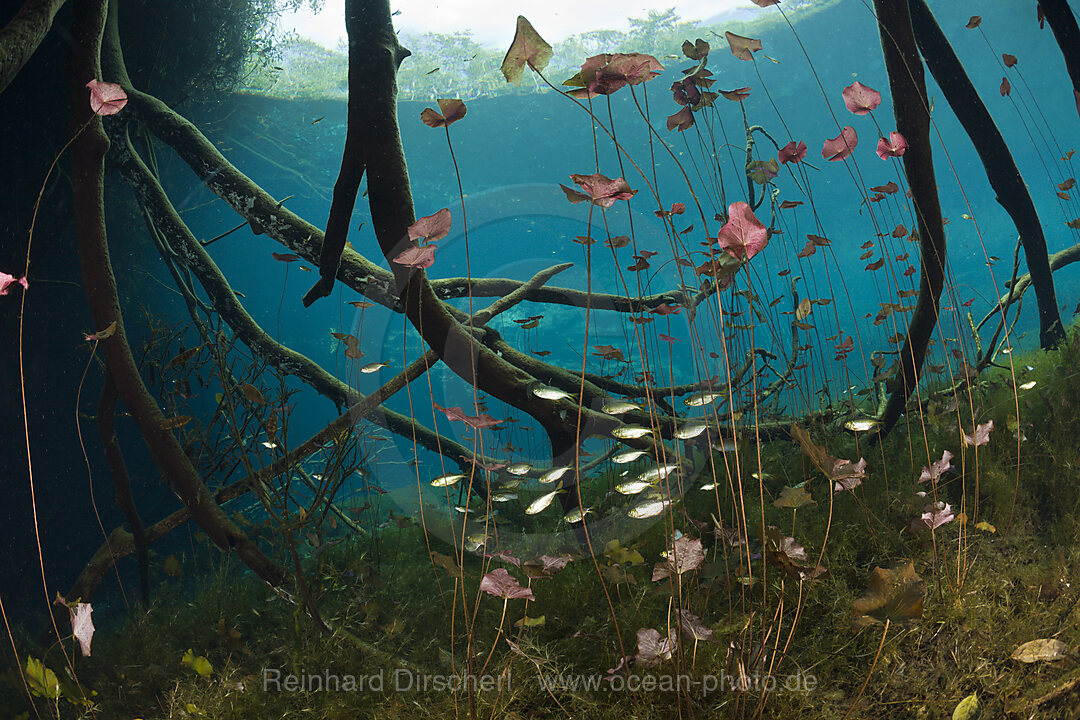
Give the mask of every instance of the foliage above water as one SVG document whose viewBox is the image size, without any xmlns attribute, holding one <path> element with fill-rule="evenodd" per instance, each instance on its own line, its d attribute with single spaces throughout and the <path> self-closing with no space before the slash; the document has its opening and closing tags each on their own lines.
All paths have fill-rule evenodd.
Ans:
<svg viewBox="0 0 1080 720">
<path fill-rule="evenodd" d="M 542 88 L 533 76 L 519 86 L 508 85 L 499 70 L 505 50 L 482 45 L 467 30 L 450 33 L 427 33 L 417 36 L 402 32 L 401 41 L 413 54 L 402 63 L 398 76 L 399 97 L 403 100 L 432 100 L 439 96 L 467 99 L 485 96 L 536 92 Z M 754 22 L 724 21 L 723 25 L 705 25 L 678 17 L 673 8 L 661 11 L 650 10 L 645 18 L 629 18 L 630 31 L 596 30 L 577 34 L 554 44 L 549 77 L 556 78 L 570 77 L 579 70 L 581 59 L 603 53 L 634 52 L 672 59 L 686 37 L 706 37 L 717 46 L 722 46 L 725 28 L 759 33 L 779 21 L 775 18 L 756 18 Z M 309 40 L 292 37 L 284 40 L 277 48 L 281 55 L 272 63 L 265 63 L 242 82 L 240 89 L 247 92 L 285 98 L 347 97 L 347 48 L 342 45 L 331 50 Z M 810 6 L 788 8 L 789 17 L 795 19 L 835 5 L 838 0 L 826 0 Z"/>
<path fill-rule="evenodd" d="M 124 39 L 125 60 L 135 85 L 170 102 L 181 102 L 190 98 L 232 90 L 247 83 L 253 74 L 265 72 L 280 55 L 280 43 L 289 39 L 280 35 L 275 26 L 276 18 L 284 12 L 307 6 L 318 12 L 324 0 L 130 0 L 125 0 L 119 8 L 120 31 Z"/>
</svg>

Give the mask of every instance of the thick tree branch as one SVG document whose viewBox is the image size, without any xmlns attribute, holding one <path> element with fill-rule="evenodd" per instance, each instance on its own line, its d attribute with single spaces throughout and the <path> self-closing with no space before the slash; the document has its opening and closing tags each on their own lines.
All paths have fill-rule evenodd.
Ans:
<svg viewBox="0 0 1080 720">
<path fill-rule="evenodd" d="M 1041 223 L 1027 187 L 1001 134 L 932 13 L 925 0 L 910 0 L 909 5 L 917 42 L 928 68 L 945 94 L 946 99 L 970 138 L 983 165 L 998 202 L 1010 215 L 1020 235 L 1031 279 L 1035 286 L 1040 318 L 1040 344 L 1043 349 L 1051 349 L 1065 338 L 1058 307 L 1054 283 L 1048 260 L 1048 251 Z"/>
<path fill-rule="evenodd" d="M 99 119 L 91 112 L 85 85 L 93 78 L 100 77 L 99 56 L 106 18 L 106 3 L 102 0 L 76 1 L 72 27 L 73 42 L 68 62 L 69 131 L 78 137 L 71 145 L 74 206 L 80 266 L 95 328 L 103 329 L 116 322 L 116 334 L 100 342 L 118 393 L 133 416 L 157 466 L 181 499 L 191 510 L 193 518 L 216 545 L 224 549 L 234 549 L 243 561 L 264 580 L 274 585 L 280 584 L 287 575 L 282 567 L 265 556 L 219 507 L 171 431 L 162 427 L 166 418 L 142 381 L 127 341 L 106 239 L 103 190 L 105 154 L 109 144 Z"/>
<path fill-rule="evenodd" d="M 26 0 L 17 13 L 0 32 L 0 94 L 4 91 L 36 50 L 51 27 L 55 16 L 66 0 Z"/>
<path fill-rule="evenodd" d="M 899 357 L 899 369 L 888 382 L 888 397 L 881 415 L 883 435 L 893 427 L 905 408 L 908 396 L 916 390 L 921 370 L 938 317 L 940 296 L 944 286 L 945 239 L 932 157 L 929 123 L 929 108 L 923 71 L 911 24 L 907 0 L 875 0 L 874 4 L 878 20 L 882 46 L 891 88 L 897 129 L 909 143 L 903 161 L 916 215 L 921 256 L 921 274 L 918 298 L 909 323 L 907 335 Z"/>
</svg>

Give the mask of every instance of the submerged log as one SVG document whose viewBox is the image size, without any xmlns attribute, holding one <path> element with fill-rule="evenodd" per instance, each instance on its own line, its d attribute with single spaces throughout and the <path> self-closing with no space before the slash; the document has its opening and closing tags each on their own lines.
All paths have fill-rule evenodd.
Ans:
<svg viewBox="0 0 1080 720">
<path fill-rule="evenodd" d="M 915 37 L 927 66 L 944 93 L 946 99 L 973 143 L 983 165 L 997 201 L 1009 214 L 1019 232 L 1031 278 L 1037 297 L 1040 321 L 1040 341 L 1042 349 L 1051 349 L 1061 342 L 1065 336 L 1061 321 L 1045 238 L 1040 220 L 1026 184 L 1021 176 L 1010 151 L 985 105 L 982 101 L 925 0 L 910 0 L 909 4 Z"/>
</svg>

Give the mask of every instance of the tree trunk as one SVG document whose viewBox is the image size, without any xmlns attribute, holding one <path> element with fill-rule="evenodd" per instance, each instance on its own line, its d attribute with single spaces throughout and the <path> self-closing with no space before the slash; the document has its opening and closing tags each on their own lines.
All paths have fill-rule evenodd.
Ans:
<svg viewBox="0 0 1080 720">
<path fill-rule="evenodd" d="M 1050 269 L 1046 242 L 1041 223 L 1027 187 L 1004 140 L 947 39 L 941 30 L 925 0 L 910 0 L 909 5 L 917 42 L 927 66 L 944 93 L 946 99 L 972 141 L 983 165 L 998 202 L 1009 214 L 1018 230 L 1037 297 L 1040 320 L 1040 342 L 1043 349 L 1052 349 L 1065 338 L 1060 316 L 1052 273 Z"/>
<path fill-rule="evenodd" d="M 905 408 L 907 399 L 916 389 L 928 346 L 938 318 L 940 297 L 944 284 L 945 239 L 932 157 L 929 127 L 929 110 L 923 70 L 912 29 L 907 0 L 875 0 L 874 4 L 879 23 L 881 40 L 892 96 L 897 129 L 909 143 L 904 158 L 904 167 L 916 215 L 921 256 L 921 274 L 918 298 L 909 323 L 907 335 L 898 360 L 899 370 L 887 384 L 888 397 L 880 417 L 885 432 L 893 427 Z"/>
<path fill-rule="evenodd" d="M 1067 0 L 1039 0 L 1039 4 L 1063 54 L 1067 71 L 1072 82 L 1078 114 L 1080 114 L 1080 28 Z"/>
</svg>

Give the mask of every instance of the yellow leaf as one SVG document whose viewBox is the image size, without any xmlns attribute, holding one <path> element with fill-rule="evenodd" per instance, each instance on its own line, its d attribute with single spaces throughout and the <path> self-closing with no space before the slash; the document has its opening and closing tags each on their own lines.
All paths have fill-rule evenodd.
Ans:
<svg viewBox="0 0 1080 720">
<path fill-rule="evenodd" d="M 812 304 L 808 298 L 804 298 L 800 303 L 796 311 L 796 318 L 799 322 L 803 320 L 812 312 Z"/>
</svg>

